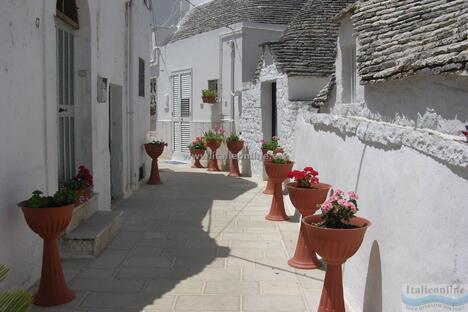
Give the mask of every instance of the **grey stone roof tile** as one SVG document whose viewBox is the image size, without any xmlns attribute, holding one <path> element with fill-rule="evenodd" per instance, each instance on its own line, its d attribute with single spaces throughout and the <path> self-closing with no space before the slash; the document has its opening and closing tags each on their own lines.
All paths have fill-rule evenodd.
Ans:
<svg viewBox="0 0 468 312">
<path fill-rule="evenodd" d="M 171 40 L 172 42 L 230 25 L 241 22 L 252 22 L 268 24 L 288 25 L 293 17 L 301 8 L 306 0 L 214 0 L 192 9 L 182 21 L 180 27 Z"/>
<path fill-rule="evenodd" d="M 334 73 L 336 52 L 336 42 L 338 34 L 338 26 L 333 20 L 334 17 L 349 5 L 355 2 L 355 0 L 308 0 L 297 15 L 293 19 L 279 41 L 268 44 L 277 66 L 283 72 L 289 75 L 328 76 Z"/>
<path fill-rule="evenodd" d="M 357 3 L 355 11 L 352 17 L 355 30 L 361 47 L 358 52 L 358 69 L 363 83 L 384 81 L 390 79 L 396 79 L 418 73 L 430 73 L 434 74 L 466 72 L 468 65 L 468 0 L 418 0 L 406 1 L 384 0 L 362 0 Z"/>
</svg>

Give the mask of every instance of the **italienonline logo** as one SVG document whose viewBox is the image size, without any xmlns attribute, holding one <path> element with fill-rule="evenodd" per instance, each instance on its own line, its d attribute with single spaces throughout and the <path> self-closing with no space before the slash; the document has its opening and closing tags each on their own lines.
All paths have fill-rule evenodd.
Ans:
<svg viewBox="0 0 468 312">
<path fill-rule="evenodd" d="M 451 311 L 468 312 L 468 292 L 465 284 L 407 284 L 402 286 L 402 292 L 401 296 L 402 302 L 402 312 L 411 311 L 437 312 L 446 311 Z"/>
</svg>

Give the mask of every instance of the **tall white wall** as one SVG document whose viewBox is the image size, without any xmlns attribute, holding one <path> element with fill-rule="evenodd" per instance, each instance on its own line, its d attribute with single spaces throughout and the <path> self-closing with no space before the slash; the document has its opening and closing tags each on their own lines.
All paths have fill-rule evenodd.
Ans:
<svg viewBox="0 0 468 312">
<path fill-rule="evenodd" d="M 468 254 L 463 242 L 468 235 L 466 207 L 468 207 L 468 147 L 460 133 L 468 121 L 466 101 L 468 97 L 468 81 L 466 77 L 446 76 L 414 76 L 403 79 L 368 85 L 357 85 L 356 103 L 342 102 L 344 89 L 341 68 L 350 64 L 343 64 L 342 53 L 338 42 L 336 101 L 323 110 L 332 112 L 319 114 L 306 111 L 300 112 L 296 125 L 296 167 L 300 168 L 311 165 L 319 171 L 321 180 L 341 189 L 356 191 L 359 195 L 359 215 L 369 219 L 373 224 L 369 229 L 361 249 L 344 266 L 344 285 L 345 297 L 354 311 L 391 312 L 401 310 L 401 289 L 403 284 L 434 283 L 466 283 Z M 350 31 L 351 23 L 343 22 L 339 40 L 345 40 Z"/>
<path fill-rule="evenodd" d="M 29 230 L 16 203 L 29 197 L 32 191 L 38 189 L 50 194 L 58 189 L 56 72 L 55 1 L 10 1 L 0 7 L 0 98 L 0 144 L 4 147 L 0 151 L 0 232 L 3 244 L 0 253 L 0 263 L 5 263 L 12 269 L 5 286 L 27 288 L 38 279 L 41 263 L 42 245 L 38 237 Z M 75 51 L 75 98 L 77 118 L 85 125 L 91 127 L 90 131 L 77 133 L 77 159 L 91 167 L 95 178 L 95 192 L 100 193 L 99 209 L 110 209 L 110 183 L 108 137 L 108 103 L 97 103 L 97 76 L 107 77 L 110 83 L 126 86 L 125 71 L 125 0 L 107 0 L 93 1 L 78 0 L 77 3 L 83 18 L 79 21 L 84 23 L 76 35 L 75 45 L 80 47 L 83 40 L 89 43 L 88 50 Z M 146 160 L 140 146 L 149 128 L 149 105 L 145 98 L 136 98 L 137 88 L 138 55 L 146 60 L 147 69 L 149 65 L 149 48 L 151 12 L 146 9 L 141 1 L 133 1 L 133 31 L 134 55 L 132 95 L 133 111 L 122 111 L 126 118 L 130 115 L 135 119 L 132 141 L 133 149 L 132 165 L 127 154 L 124 154 L 125 171 L 130 175 L 129 167 L 136 168 Z M 129 132 L 125 123 L 124 137 Z M 82 152 L 81 148 L 89 148 L 89 152 Z"/>
<path fill-rule="evenodd" d="M 388 126 L 386 134 L 381 127 L 375 128 L 372 122 L 361 121 L 354 124 L 349 118 L 334 119 L 324 123 L 320 114 L 303 113 L 299 115 L 296 127 L 296 167 L 301 168 L 311 165 L 319 171 L 321 180 L 341 189 L 356 191 L 360 197 L 359 204 L 359 215 L 369 219 L 373 224 L 369 229 L 361 249 L 344 266 L 344 285 L 345 297 L 354 311 L 399 311 L 401 307 L 401 288 L 403 284 L 466 282 L 468 253 L 463 243 L 468 235 L 466 208 L 468 204 L 468 170 L 464 167 L 454 165 L 405 145 L 394 145 L 379 139 L 392 138 L 392 126 Z"/>
</svg>

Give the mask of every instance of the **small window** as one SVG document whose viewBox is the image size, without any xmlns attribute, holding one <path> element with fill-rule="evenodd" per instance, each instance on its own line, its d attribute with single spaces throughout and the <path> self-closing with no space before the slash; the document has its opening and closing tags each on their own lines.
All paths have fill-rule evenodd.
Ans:
<svg viewBox="0 0 468 312">
<path fill-rule="evenodd" d="M 356 46 L 354 42 L 353 44 L 346 46 L 342 47 L 342 80 L 343 87 L 342 102 L 344 103 L 351 104 L 356 102 L 356 82 L 357 78 L 356 65 Z"/>
<path fill-rule="evenodd" d="M 138 93 L 140 97 L 144 97 L 145 95 L 145 63 L 143 59 L 139 58 L 139 65 L 138 80 L 139 78 L 138 85 Z"/>
<path fill-rule="evenodd" d="M 156 78 L 151 78 L 150 81 L 150 93 L 155 94 L 156 94 Z"/>
<path fill-rule="evenodd" d="M 75 0 L 57 0 L 56 5 L 56 12 L 57 16 L 72 26 L 76 28 L 78 28 L 79 23 L 78 16 L 78 12 Z"/>
<path fill-rule="evenodd" d="M 218 92 L 218 80 L 209 80 L 208 83 L 208 90 L 214 91 Z"/>
</svg>

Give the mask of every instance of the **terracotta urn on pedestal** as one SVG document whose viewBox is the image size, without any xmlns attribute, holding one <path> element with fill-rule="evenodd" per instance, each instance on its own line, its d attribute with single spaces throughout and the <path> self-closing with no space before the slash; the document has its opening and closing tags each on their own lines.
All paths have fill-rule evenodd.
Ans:
<svg viewBox="0 0 468 312">
<path fill-rule="evenodd" d="M 219 141 L 215 140 L 208 140 L 207 139 L 206 144 L 211 150 L 211 151 L 208 164 L 208 171 L 220 171 L 218 164 L 217 157 L 217 150 L 220 146 L 221 145 Z"/>
<path fill-rule="evenodd" d="M 202 96 L 202 99 L 203 103 L 214 104 L 217 102 L 216 96 Z"/>
<path fill-rule="evenodd" d="M 242 149 L 244 145 L 244 141 L 228 141 L 227 144 L 228 149 L 232 155 L 231 162 L 230 171 L 228 175 L 228 176 L 235 177 L 240 177 L 240 173 L 238 163 L 237 155 Z"/>
<path fill-rule="evenodd" d="M 306 239 L 313 247 L 318 255 L 320 255 L 327 265 L 327 269 L 318 312 L 345 312 L 343 293 L 342 276 L 342 264 L 348 259 L 355 254 L 361 245 L 366 231 L 371 224 L 371 222 L 363 218 L 357 217 L 352 218 L 349 223 L 358 227 L 347 229 L 338 229 L 322 227 L 315 225 L 322 221 L 319 215 L 313 215 L 302 218 L 302 223 L 305 228 Z"/>
<path fill-rule="evenodd" d="M 71 221 L 74 205 L 72 204 L 60 207 L 46 208 L 31 208 L 27 207 L 27 200 L 17 204 L 22 210 L 29 227 L 43 239 L 43 249 L 42 268 L 39 288 L 38 292 L 34 295 L 34 304 L 42 306 L 50 306 L 61 305 L 72 301 L 75 297 L 74 292 L 69 289 L 65 281 L 60 259 L 58 239 L 59 235 L 63 232 Z"/>
<path fill-rule="evenodd" d="M 192 168 L 205 168 L 200 162 L 200 160 L 203 156 L 205 154 L 205 150 L 199 149 L 192 149 L 191 148 L 190 153 L 194 160 L 194 162 L 192 166 Z"/>
<path fill-rule="evenodd" d="M 325 200 L 330 189 L 331 185 L 323 183 L 314 184 L 309 188 L 305 188 L 297 187 L 297 183 L 294 182 L 287 185 L 290 199 L 295 208 L 300 212 L 302 218 L 314 214 Z M 321 263 L 317 258 L 314 249 L 312 245 L 307 244 L 305 237 L 305 228 L 301 221 L 300 229 L 295 252 L 293 257 L 287 262 L 290 266 L 301 269 L 314 269 L 320 267 Z"/>
<path fill-rule="evenodd" d="M 159 173 L 158 164 L 158 158 L 163 152 L 165 144 L 156 144 L 148 143 L 144 145 L 145 147 L 146 152 L 151 159 L 152 157 L 152 161 L 151 172 L 150 177 L 147 183 L 153 185 L 155 185 L 162 184 Z"/>
<path fill-rule="evenodd" d="M 267 160 L 264 163 L 266 172 L 270 180 L 272 181 L 274 189 L 272 201 L 270 211 L 265 218 L 271 221 L 284 221 L 289 219 L 285 212 L 284 205 L 283 197 L 282 182 L 287 179 L 288 174 L 291 170 L 295 162 L 291 162 L 283 164 L 276 164 L 271 161 Z"/>
<path fill-rule="evenodd" d="M 274 184 L 268 177 L 267 184 L 264 191 L 263 190 L 263 194 L 272 195 L 274 191 Z M 270 150 L 262 148 L 262 154 L 264 161 L 269 160 L 270 158 L 267 153 Z M 283 153 L 284 151 L 284 149 L 282 148 L 278 148 L 274 151 L 275 155 L 277 153 Z"/>
</svg>

